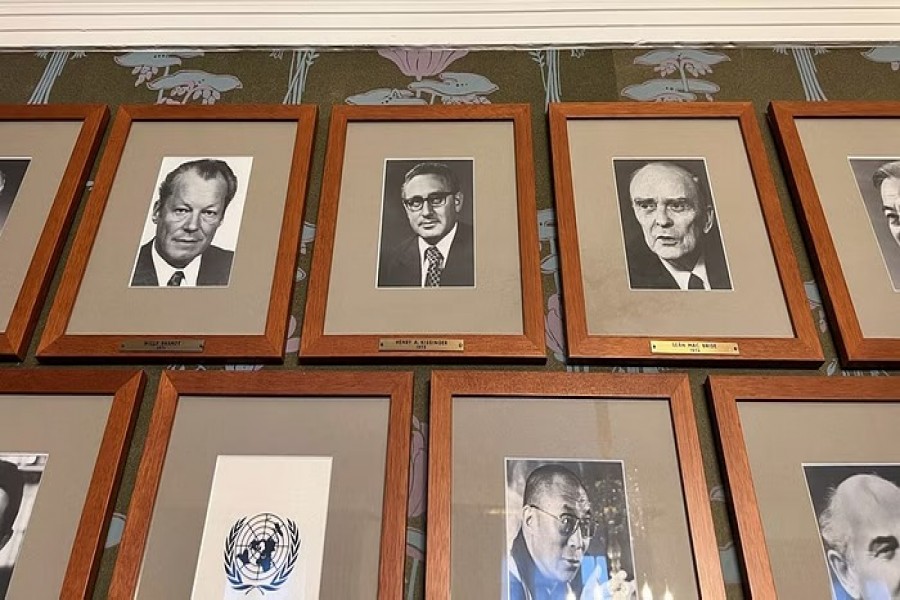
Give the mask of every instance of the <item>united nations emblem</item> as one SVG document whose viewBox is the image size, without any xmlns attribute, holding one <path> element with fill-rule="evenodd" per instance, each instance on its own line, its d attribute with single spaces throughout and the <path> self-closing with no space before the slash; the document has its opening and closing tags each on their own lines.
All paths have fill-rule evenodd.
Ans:
<svg viewBox="0 0 900 600">
<path fill-rule="evenodd" d="M 284 519 L 272 513 L 262 513 L 254 516 L 241 518 L 233 526 L 226 537 L 224 549 L 224 571 L 229 584 L 234 590 L 248 592 L 258 588 L 262 593 L 276 591 L 288 580 L 298 558 L 301 543 L 298 528 L 295 522 L 289 519 Z"/>
</svg>

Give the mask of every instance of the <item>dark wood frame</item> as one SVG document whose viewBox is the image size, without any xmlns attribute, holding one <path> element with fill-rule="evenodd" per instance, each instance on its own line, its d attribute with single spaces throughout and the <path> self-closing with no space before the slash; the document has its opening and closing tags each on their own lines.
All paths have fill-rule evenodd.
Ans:
<svg viewBox="0 0 900 600">
<path fill-rule="evenodd" d="M 253 397 L 390 397 L 390 404 L 387 436 L 378 595 L 379 600 L 400 598 L 403 594 L 413 375 L 408 372 L 311 372 L 281 371 L 242 373 L 215 371 L 165 371 L 162 375 L 129 509 L 128 516 L 109 590 L 109 599 L 132 599 L 136 591 L 152 517 L 172 429 L 181 396 L 246 396 L 251 403 Z"/>
<path fill-rule="evenodd" d="M 120 482 L 146 381 L 145 373 L 139 370 L 49 369 L 8 369 L 0 371 L 0 395 L 112 395 L 113 399 L 72 548 L 60 595 L 64 599 L 83 599 L 91 596 L 99 567 L 111 516 L 115 505 L 116 493 Z"/>
<path fill-rule="evenodd" d="M 741 401 L 754 402 L 786 401 L 791 402 L 900 402 L 900 392 L 895 379 L 890 377 L 764 376 L 711 376 L 707 383 L 714 407 L 715 425 L 725 466 L 726 480 L 733 504 L 737 538 L 746 573 L 746 585 L 751 598 L 776 598 L 777 596 L 754 486 L 737 404 Z"/>
<path fill-rule="evenodd" d="M 42 231 L 21 288 L 16 291 L 17 298 L 5 330 L 0 332 L 0 358 L 24 360 L 36 323 L 40 309 L 47 292 L 69 228 L 78 205 L 102 138 L 108 118 L 107 106 L 98 104 L 62 105 L 0 105 L 0 121 L 82 121 L 82 126 Z"/>
<path fill-rule="evenodd" d="M 205 106 L 127 105 L 119 107 L 97 175 L 93 191 L 84 211 L 59 288 L 37 351 L 39 360 L 98 357 L 128 361 L 186 359 L 197 361 L 235 359 L 274 362 L 282 361 L 292 295 L 316 120 L 316 107 L 311 105 L 227 105 Z M 226 121 L 294 121 L 298 126 L 283 213 L 283 217 L 264 332 L 257 335 L 221 335 L 214 332 L 204 335 L 184 335 L 174 332 L 157 335 L 73 335 L 66 332 L 128 136 L 133 121 L 173 121 L 186 122 L 207 120 Z M 200 338 L 206 341 L 202 352 L 120 352 L 120 343 L 130 340 L 195 340 Z"/>
<path fill-rule="evenodd" d="M 429 453 L 427 523 L 429 549 L 426 558 L 426 600 L 450 600 L 452 484 L 452 403 L 454 397 L 464 396 L 573 398 L 596 399 L 603 398 L 638 400 L 643 399 L 668 400 L 672 414 L 675 443 L 685 497 L 686 512 L 700 596 L 704 598 L 725 597 L 724 581 L 719 565 L 719 558 L 688 377 L 684 374 L 644 375 L 593 373 L 560 373 L 461 371 L 435 371 L 431 379 L 431 407 Z"/>
<path fill-rule="evenodd" d="M 546 360 L 537 226 L 530 107 L 523 104 L 491 104 L 472 106 L 415 106 L 393 107 L 371 106 L 336 106 L 332 109 L 321 202 L 318 220 L 318 237 L 314 254 L 299 358 L 376 357 L 386 360 L 417 358 L 441 359 L 496 358 Z M 519 256 L 521 277 L 523 335 L 464 334 L 460 333 L 416 334 L 328 335 L 323 331 L 329 289 L 348 124 L 352 122 L 441 121 L 499 121 L 510 121 L 514 124 L 515 152 L 518 218 Z M 464 339 L 464 352 L 423 351 L 419 352 L 379 352 L 379 339 L 411 337 Z"/>
<path fill-rule="evenodd" d="M 776 137 L 800 221 L 810 248 L 811 261 L 822 286 L 823 303 L 835 334 L 835 340 L 842 364 L 848 367 L 881 366 L 897 367 L 900 363 L 900 338 L 867 338 L 863 335 L 828 225 L 795 121 L 799 118 L 900 118 L 900 102 L 779 102 L 770 103 L 769 116 Z"/>
<path fill-rule="evenodd" d="M 692 103 L 682 104 L 623 103 L 551 103 L 549 111 L 561 262 L 569 355 L 573 358 L 647 362 L 786 362 L 819 365 L 825 359 L 811 314 L 779 200 L 752 104 L 741 102 Z M 699 119 L 733 119 L 739 123 L 756 190 L 794 333 L 792 338 L 704 336 L 619 336 L 590 334 L 587 325 L 582 269 L 578 239 L 567 124 L 570 119 Z M 675 355 L 652 354 L 649 341 L 660 338 L 670 340 L 738 343 L 740 355 L 679 354 Z"/>
</svg>

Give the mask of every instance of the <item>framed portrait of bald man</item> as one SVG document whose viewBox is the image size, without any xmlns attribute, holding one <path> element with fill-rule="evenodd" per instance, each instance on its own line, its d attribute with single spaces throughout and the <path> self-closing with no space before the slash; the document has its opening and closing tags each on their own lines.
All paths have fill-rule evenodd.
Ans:
<svg viewBox="0 0 900 600">
<path fill-rule="evenodd" d="M 900 456 L 896 442 L 896 428 L 900 422 L 900 392 L 892 377 L 711 376 L 708 383 L 714 410 L 715 426 L 733 504 L 735 529 L 751 598 L 832 598 L 836 600 L 892 599 L 900 597 Z"/>
<path fill-rule="evenodd" d="M 529 106 L 492 104 L 472 106 L 335 106 L 332 113 L 316 240 L 299 354 L 302 361 L 346 357 L 398 360 L 413 358 L 546 360 Z"/>
<path fill-rule="evenodd" d="M 822 350 L 810 311 L 753 108 L 749 103 L 694 103 L 674 106 L 642 103 L 558 103 L 549 109 L 568 352 L 571 358 L 623 361 L 757 362 L 776 361 L 811 365 L 822 361 Z"/>
<path fill-rule="evenodd" d="M 689 383 L 686 375 L 638 375 L 598 373 L 543 373 L 480 371 L 434 371 L 431 378 L 427 526 L 429 538 L 425 584 L 429 599 L 470 598 L 506 600 L 593 600 L 601 598 L 715 598 L 726 597 L 700 454 Z"/>
<path fill-rule="evenodd" d="M 895 316 L 900 306 L 900 143 L 900 102 L 772 102 L 769 115 L 776 133 L 825 307 L 842 363 L 846 366 L 895 366 L 900 364 L 900 327 Z"/>
<path fill-rule="evenodd" d="M 206 106 L 192 107 L 127 105 L 120 108 L 36 355 L 42 360 L 96 357 L 123 360 L 245 360 L 277 362 L 283 359 L 315 125 L 315 106 Z"/>
<path fill-rule="evenodd" d="M 106 105 L 38 105 L 20 106 L 0 105 L 0 256 L 8 257 L 0 265 L 0 360 L 20 360 L 24 359 L 70 225 L 81 200 L 108 118 Z"/>
</svg>

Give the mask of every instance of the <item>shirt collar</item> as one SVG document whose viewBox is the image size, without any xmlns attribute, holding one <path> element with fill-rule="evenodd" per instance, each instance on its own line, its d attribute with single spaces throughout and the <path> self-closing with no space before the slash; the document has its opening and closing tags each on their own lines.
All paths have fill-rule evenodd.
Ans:
<svg viewBox="0 0 900 600">
<path fill-rule="evenodd" d="M 169 264 L 157 251 L 154 239 L 151 243 L 151 254 L 155 271 L 157 276 L 157 282 L 159 286 L 165 286 L 175 272 L 180 271 L 184 273 L 184 279 L 179 287 L 196 287 L 202 255 L 195 257 L 189 264 L 182 268 L 176 268 Z"/>
<path fill-rule="evenodd" d="M 708 278 L 705 262 L 705 257 L 701 254 L 692 270 L 688 271 L 678 270 L 663 258 L 659 260 L 676 281 L 681 290 L 688 290 L 689 280 L 692 275 L 696 275 L 702 282 L 705 290 L 711 290 Z"/>
<path fill-rule="evenodd" d="M 446 268 L 448 261 L 449 254 L 452 243 L 458 228 L 458 221 L 448 233 L 435 245 L 443 257 L 443 264 L 442 268 Z M 421 269 L 421 285 L 424 286 L 428 265 L 425 256 L 425 252 L 431 245 L 426 242 L 422 237 L 418 237 L 418 244 Z"/>
</svg>

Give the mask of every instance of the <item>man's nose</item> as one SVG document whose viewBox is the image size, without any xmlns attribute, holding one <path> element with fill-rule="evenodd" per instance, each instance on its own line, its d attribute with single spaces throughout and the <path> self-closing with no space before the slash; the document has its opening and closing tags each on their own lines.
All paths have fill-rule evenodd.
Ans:
<svg viewBox="0 0 900 600">
<path fill-rule="evenodd" d="M 575 528 L 575 531 L 569 536 L 568 541 L 569 544 L 574 547 L 580 547 L 584 545 L 586 538 L 582 532 L 581 528 L 580 526 Z"/>
<path fill-rule="evenodd" d="M 188 219 L 184 222 L 183 229 L 189 231 L 194 231 L 198 229 L 200 225 L 200 214 L 195 212 L 190 215 Z"/>
<path fill-rule="evenodd" d="M 429 201 L 426 200 L 423 204 L 422 209 L 422 213 L 426 215 L 428 215 L 434 213 L 434 210 Z"/>
<path fill-rule="evenodd" d="M 673 223 L 668 213 L 667 208 L 663 205 L 659 205 L 656 209 L 654 213 L 654 220 L 656 224 L 663 226 L 669 226 Z"/>
</svg>

